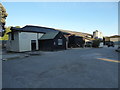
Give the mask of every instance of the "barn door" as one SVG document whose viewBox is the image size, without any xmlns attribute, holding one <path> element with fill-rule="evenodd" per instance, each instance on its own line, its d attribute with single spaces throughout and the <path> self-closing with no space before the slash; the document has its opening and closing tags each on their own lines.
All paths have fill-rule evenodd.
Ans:
<svg viewBox="0 0 120 90">
<path fill-rule="evenodd" d="M 31 49 L 32 51 L 36 50 L 36 40 L 31 40 Z"/>
</svg>

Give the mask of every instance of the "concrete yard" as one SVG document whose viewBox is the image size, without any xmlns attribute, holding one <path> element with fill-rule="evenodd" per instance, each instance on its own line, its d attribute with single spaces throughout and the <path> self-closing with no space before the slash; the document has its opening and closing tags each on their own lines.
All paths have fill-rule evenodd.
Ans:
<svg viewBox="0 0 120 90">
<path fill-rule="evenodd" d="M 77 48 L 60 51 L 52 52 L 43 52 L 42 51 L 40 55 L 31 56 L 23 58 L 14 59 L 5 61 L 4 60 L 2 66 L 3 74 L 3 88 L 118 88 L 118 63 L 120 63 L 118 60 L 118 52 L 115 51 L 116 47 L 105 47 L 103 48 Z"/>
</svg>

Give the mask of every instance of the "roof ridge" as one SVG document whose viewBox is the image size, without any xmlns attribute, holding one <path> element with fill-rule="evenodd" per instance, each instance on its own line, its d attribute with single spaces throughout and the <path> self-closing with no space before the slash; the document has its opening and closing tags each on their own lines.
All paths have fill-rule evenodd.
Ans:
<svg viewBox="0 0 120 90">
<path fill-rule="evenodd" d="M 53 29 L 57 31 L 55 28 L 53 28 L 42 26 L 31 25 L 27 25 L 22 28 L 29 26 L 32 27 L 44 28 L 49 29 Z"/>
</svg>

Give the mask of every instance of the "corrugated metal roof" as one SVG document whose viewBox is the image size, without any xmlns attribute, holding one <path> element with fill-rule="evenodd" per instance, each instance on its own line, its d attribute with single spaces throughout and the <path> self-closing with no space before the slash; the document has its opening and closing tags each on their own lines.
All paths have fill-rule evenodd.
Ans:
<svg viewBox="0 0 120 90">
<path fill-rule="evenodd" d="M 24 29 L 22 30 L 29 31 L 42 32 L 47 33 L 48 32 L 52 32 L 50 31 L 54 32 L 52 31 L 58 31 L 52 28 L 50 28 L 38 26 L 27 25 L 21 29 Z"/>
<path fill-rule="evenodd" d="M 12 32 L 13 31 L 26 32 L 31 32 L 40 33 L 44 33 L 46 32 L 39 31 L 29 30 L 25 30 L 22 28 L 11 27 Z M 11 33 L 10 31 L 9 33 Z"/>
<path fill-rule="evenodd" d="M 53 29 L 55 28 L 50 28 L 38 26 L 26 25 L 25 27 L 21 28 L 12 27 L 11 30 L 16 31 L 30 32 L 38 32 L 43 33 L 54 32 L 58 32 L 58 30 Z"/>
<path fill-rule="evenodd" d="M 50 39 L 54 39 L 55 37 L 59 32 L 50 32 L 45 34 L 39 39 L 41 40 Z"/>
</svg>

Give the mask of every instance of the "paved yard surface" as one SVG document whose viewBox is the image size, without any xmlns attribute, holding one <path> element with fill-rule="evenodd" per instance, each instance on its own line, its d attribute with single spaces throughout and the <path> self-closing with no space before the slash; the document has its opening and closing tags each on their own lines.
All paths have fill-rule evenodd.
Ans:
<svg viewBox="0 0 120 90">
<path fill-rule="evenodd" d="M 103 48 L 86 48 L 84 49 L 80 48 L 76 48 L 62 51 L 52 52 L 41 52 L 41 54 L 40 55 L 25 57 L 26 58 L 21 58 L 5 61 L 3 61 L 3 88 L 117 88 L 118 86 L 118 61 L 118 53 L 116 52 L 115 51 L 116 48 L 111 47 L 109 48 L 105 47 Z"/>
</svg>

